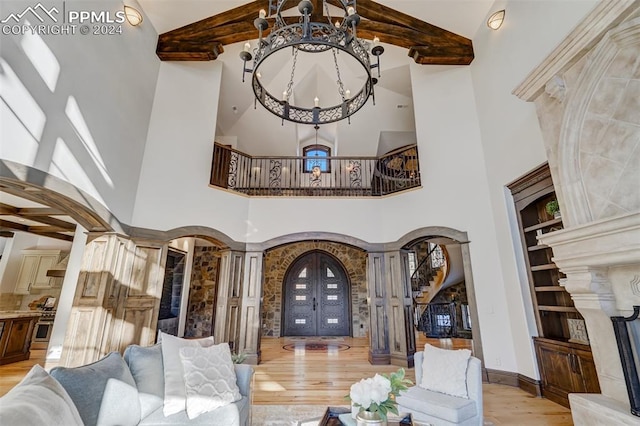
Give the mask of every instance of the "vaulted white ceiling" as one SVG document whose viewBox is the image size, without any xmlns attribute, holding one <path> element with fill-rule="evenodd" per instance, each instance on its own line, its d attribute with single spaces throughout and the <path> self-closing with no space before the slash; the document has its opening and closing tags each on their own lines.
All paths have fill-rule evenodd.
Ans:
<svg viewBox="0 0 640 426">
<path fill-rule="evenodd" d="M 375 106 L 372 99 L 351 118 L 351 125 L 345 120 L 334 124 L 321 126 L 317 136 L 319 142 L 331 144 L 339 156 L 360 155 L 376 155 L 415 141 L 415 125 L 410 70 L 413 60 L 407 56 L 407 49 L 385 44 L 385 52 L 381 57 L 382 76 L 375 88 Z M 215 60 L 223 63 L 222 80 L 215 137 L 251 155 L 300 155 L 299 146 L 315 141 L 316 135 L 312 126 L 283 122 L 258 104 L 255 109 L 249 74 L 242 84 L 242 61 L 238 58 L 244 42 L 224 46 L 224 52 Z M 471 39 L 480 26 L 484 25 L 492 0 L 384 0 L 379 3 Z M 327 53 L 299 54 L 296 64 L 293 92 L 296 105 L 312 107 L 316 95 L 323 106 L 339 104 L 336 70 L 332 53 Z M 242 5 L 245 1 L 195 0 L 170 1 L 138 0 L 158 34 L 163 33 Z M 261 66 L 262 82 L 275 97 L 286 89 L 291 75 L 293 58 L 290 50 L 282 50 Z M 361 89 L 365 73 L 357 62 L 343 54 L 338 56 L 340 75 L 345 87 L 355 93 Z M 290 0 L 291 7 L 297 6 L 297 1 Z M 255 47 L 256 39 L 250 41 Z"/>
</svg>

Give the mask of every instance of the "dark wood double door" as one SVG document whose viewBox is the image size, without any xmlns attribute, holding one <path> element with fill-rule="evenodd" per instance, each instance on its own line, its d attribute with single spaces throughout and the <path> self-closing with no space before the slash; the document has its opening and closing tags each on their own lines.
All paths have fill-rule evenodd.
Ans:
<svg viewBox="0 0 640 426">
<path fill-rule="evenodd" d="M 285 276 L 284 299 L 283 336 L 350 336 L 349 293 L 349 284 L 345 270 L 339 262 L 328 254 L 321 252 L 311 252 L 300 257 L 294 262 Z"/>
</svg>

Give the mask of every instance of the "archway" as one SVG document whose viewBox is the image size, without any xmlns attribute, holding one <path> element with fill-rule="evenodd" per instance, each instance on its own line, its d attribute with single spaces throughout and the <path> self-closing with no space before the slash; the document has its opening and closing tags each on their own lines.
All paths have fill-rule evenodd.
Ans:
<svg viewBox="0 0 640 426">
<path fill-rule="evenodd" d="M 477 307 L 469 246 L 469 243 L 466 232 L 460 231 L 446 227 L 426 227 L 417 229 L 406 234 L 393 245 L 404 250 L 420 241 L 429 240 L 442 242 L 447 241 L 459 247 L 459 260 L 462 264 L 462 270 L 466 291 L 468 315 L 473 326 L 473 337 L 472 344 L 474 356 L 480 359 L 484 362 L 480 329 L 478 319 L 478 311 Z"/>
<path fill-rule="evenodd" d="M 283 287 L 283 336 L 346 336 L 351 335 L 350 306 L 350 285 L 347 273 L 340 261 L 327 253 L 322 251 L 312 251 L 299 256 L 286 272 Z"/>
</svg>

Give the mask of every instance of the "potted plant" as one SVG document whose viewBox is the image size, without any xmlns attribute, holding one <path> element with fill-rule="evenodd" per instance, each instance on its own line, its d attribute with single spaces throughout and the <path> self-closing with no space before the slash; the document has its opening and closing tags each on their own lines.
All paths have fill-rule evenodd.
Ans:
<svg viewBox="0 0 640 426">
<path fill-rule="evenodd" d="M 550 201 L 545 205 L 545 209 L 548 214 L 556 219 L 560 218 L 561 216 L 559 205 L 558 201 L 554 199 Z"/>
<path fill-rule="evenodd" d="M 355 417 L 358 425 L 363 424 L 371 425 L 376 424 L 386 424 L 388 411 L 398 415 L 397 403 L 395 399 L 402 390 L 406 390 L 408 386 L 412 384 L 410 380 L 405 378 L 405 370 L 402 368 L 396 372 L 386 375 L 377 374 L 372 378 L 363 379 L 351 386 L 350 393 L 347 398 L 351 400 L 353 406 L 359 410 Z"/>
</svg>

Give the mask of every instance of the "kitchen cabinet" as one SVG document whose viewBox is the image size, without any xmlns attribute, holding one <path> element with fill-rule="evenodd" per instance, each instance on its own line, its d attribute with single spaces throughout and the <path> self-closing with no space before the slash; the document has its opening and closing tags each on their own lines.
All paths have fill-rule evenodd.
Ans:
<svg viewBox="0 0 640 426">
<path fill-rule="evenodd" d="M 49 289 L 56 281 L 52 278 L 47 276 L 47 271 L 59 262 L 62 254 L 61 250 L 24 250 L 22 260 L 14 293 L 21 294 L 29 294 L 31 289 Z"/>
<path fill-rule="evenodd" d="M 31 339 L 35 325 L 40 315 L 37 313 L 4 313 L 0 312 L 0 365 L 29 359 L 30 355 L 30 351 Z"/>
</svg>

